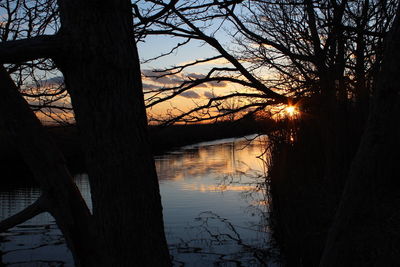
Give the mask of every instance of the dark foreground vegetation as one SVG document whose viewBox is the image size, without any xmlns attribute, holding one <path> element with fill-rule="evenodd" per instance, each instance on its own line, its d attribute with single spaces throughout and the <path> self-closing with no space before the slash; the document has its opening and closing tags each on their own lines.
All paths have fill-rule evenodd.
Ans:
<svg viewBox="0 0 400 267">
<path fill-rule="evenodd" d="M 279 245 L 284 258 L 285 266 L 318 266 L 325 244 L 328 232 L 333 221 L 343 190 L 345 177 L 339 175 L 331 177 L 325 177 L 326 160 L 323 148 L 323 141 L 315 126 L 315 121 L 296 121 L 294 126 L 293 122 L 288 125 L 289 130 L 296 126 L 295 130 L 289 131 L 284 128 L 270 135 L 272 156 L 269 168 L 269 178 L 272 203 L 272 214 L 271 223 L 274 230 L 274 237 Z M 348 160 L 343 171 L 348 170 Z M 349 153 L 354 154 L 354 146 Z M 289 139 L 295 135 L 295 141 Z"/>
<path fill-rule="evenodd" d="M 342 98 L 338 95 L 330 95 L 330 102 L 323 102 L 324 98 L 309 99 L 312 104 L 303 108 L 302 115 L 295 119 L 287 121 L 287 126 L 270 134 L 272 159 L 270 163 L 269 178 L 272 203 L 272 221 L 275 237 L 281 247 L 285 266 L 400 266 L 400 260 L 400 212 L 400 193 L 395 185 L 398 175 L 400 140 L 400 129 L 397 121 L 400 114 L 399 96 L 400 72 L 399 62 L 400 28 L 399 17 L 387 37 L 379 72 L 373 75 L 374 81 L 369 89 L 372 93 L 367 101 L 359 101 L 350 97 Z"/>
</svg>

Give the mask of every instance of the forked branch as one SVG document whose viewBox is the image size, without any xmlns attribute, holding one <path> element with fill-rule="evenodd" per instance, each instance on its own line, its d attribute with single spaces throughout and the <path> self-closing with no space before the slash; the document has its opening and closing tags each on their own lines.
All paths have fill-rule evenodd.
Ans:
<svg viewBox="0 0 400 267">
<path fill-rule="evenodd" d="M 30 219 L 46 211 L 44 207 L 45 207 L 45 200 L 46 202 L 44 195 L 41 196 L 41 197 L 32 204 L 16 214 L 0 222 L 0 233 L 4 232 L 13 227 L 25 222 Z"/>
</svg>

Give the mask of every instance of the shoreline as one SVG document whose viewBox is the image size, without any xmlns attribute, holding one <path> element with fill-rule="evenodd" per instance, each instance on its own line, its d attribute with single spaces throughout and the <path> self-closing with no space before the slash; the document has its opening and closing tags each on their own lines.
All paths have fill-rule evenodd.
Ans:
<svg viewBox="0 0 400 267">
<path fill-rule="evenodd" d="M 274 126 L 270 121 L 243 120 L 234 122 L 220 122 L 212 124 L 174 125 L 162 128 L 155 126 L 149 126 L 149 133 L 151 144 L 151 148 L 155 157 L 161 155 L 173 149 L 198 143 L 203 142 L 226 138 L 242 137 L 250 134 L 263 133 Z M 0 140 L 0 150 L 2 153 L 0 156 L 0 166 L 3 171 L 3 176 L 0 180 L 1 187 L 11 187 L 36 184 L 28 168 L 25 164 L 12 144 L 3 136 Z M 73 175 L 79 173 L 84 172 L 86 168 L 77 129 L 74 125 L 65 127 L 61 126 L 55 127 L 47 127 L 48 131 L 55 141 L 58 147 L 63 153 L 70 171 Z"/>
</svg>

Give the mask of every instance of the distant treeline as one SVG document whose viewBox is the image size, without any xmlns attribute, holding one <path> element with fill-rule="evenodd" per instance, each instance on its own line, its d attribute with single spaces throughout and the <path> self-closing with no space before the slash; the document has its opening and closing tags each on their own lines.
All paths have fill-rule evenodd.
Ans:
<svg viewBox="0 0 400 267">
<path fill-rule="evenodd" d="M 228 121 L 206 124 L 202 124 L 172 125 L 164 127 L 158 126 L 149 126 L 149 131 L 151 140 L 152 148 L 154 154 L 161 154 L 174 148 L 199 142 L 232 137 L 237 137 L 255 133 L 263 133 L 278 126 L 273 120 L 263 119 L 263 120 L 250 117 L 239 121 Z M 11 184 L 13 185 L 32 181 L 30 172 L 12 143 L 9 138 L 0 133 L 0 164 L 3 174 L 0 184 L 4 185 Z M 60 126 L 46 127 L 51 134 L 67 160 L 70 170 L 75 173 L 85 172 L 85 164 L 81 146 L 78 136 L 78 130 L 74 124 L 69 126 Z"/>
</svg>

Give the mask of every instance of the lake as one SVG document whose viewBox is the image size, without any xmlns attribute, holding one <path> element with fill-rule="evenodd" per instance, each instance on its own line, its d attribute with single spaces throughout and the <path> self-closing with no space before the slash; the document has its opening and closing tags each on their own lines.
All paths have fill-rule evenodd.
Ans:
<svg viewBox="0 0 400 267">
<path fill-rule="evenodd" d="M 275 266 L 274 261 L 277 251 L 270 246 L 270 230 L 268 226 L 268 197 L 265 179 L 266 168 L 265 163 L 268 153 L 264 153 L 267 146 L 267 138 L 263 136 L 249 136 L 245 138 L 225 139 L 201 143 L 180 148 L 155 158 L 162 198 L 166 236 L 173 259 L 174 266 Z M 73 266 L 72 257 L 65 245 L 64 240 L 52 216 L 46 213 L 38 216 L 0 235 L 0 265 L 11 266 Z M 31 187 L 22 187 L 0 192 L 0 220 L 14 214 L 33 202 L 40 196 L 40 189 Z M 75 175 L 75 180 L 84 197 L 91 207 L 90 186 L 86 174 Z"/>
</svg>

